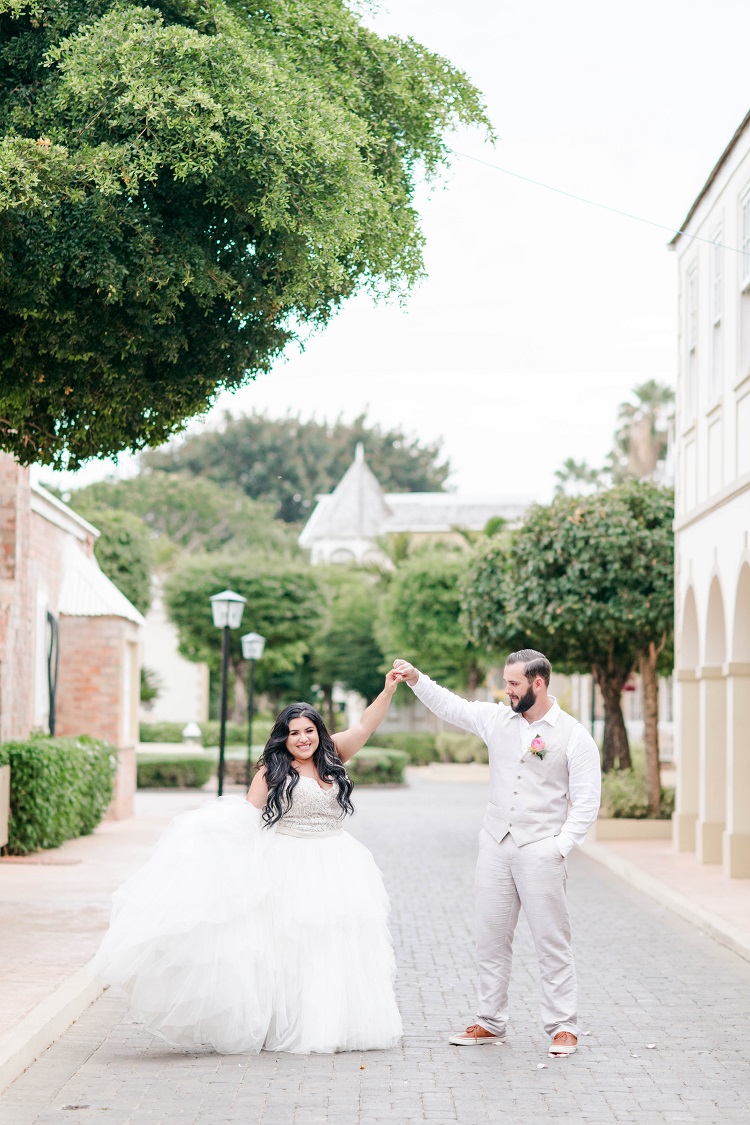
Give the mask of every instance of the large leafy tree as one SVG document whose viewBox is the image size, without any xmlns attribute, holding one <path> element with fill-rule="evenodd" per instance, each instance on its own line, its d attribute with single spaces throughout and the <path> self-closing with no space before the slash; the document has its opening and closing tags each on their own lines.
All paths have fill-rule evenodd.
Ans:
<svg viewBox="0 0 750 1125">
<path fill-rule="evenodd" d="M 132 478 L 97 482 L 73 493 L 68 502 L 78 510 L 92 513 L 93 522 L 97 522 L 96 511 L 114 511 L 128 513 L 142 521 L 152 538 L 168 543 L 183 553 L 211 552 L 223 549 L 273 551 L 290 554 L 297 550 L 294 533 L 274 518 L 269 506 L 249 499 L 235 484 L 217 484 L 214 480 L 189 474 L 152 471 Z M 160 550 L 159 555 L 170 554 L 168 550 Z"/>
<path fill-rule="evenodd" d="M 433 177 L 447 160 L 445 129 L 460 123 L 488 125 L 479 94 L 461 72 L 411 39 L 380 38 L 341 0 L 267 0 L 259 7 L 232 0 L 0 0 L 0 443 L 22 460 L 77 465 L 82 459 L 160 442 L 209 405 L 218 389 L 234 387 L 269 367 L 289 341 L 325 324 L 345 298 L 364 286 L 377 294 L 401 293 L 422 274 L 422 236 L 412 198 L 419 176 Z"/>
<path fill-rule="evenodd" d="M 351 463 L 357 442 L 363 442 L 369 464 L 385 491 L 442 491 L 451 466 L 442 458 L 440 442 L 424 444 L 399 428 L 386 429 L 368 423 L 364 413 L 349 424 L 339 419 L 334 424 L 289 416 L 278 420 L 257 414 L 235 418 L 226 416 L 222 429 L 197 433 L 162 450 L 149 451 L 142 457 L 146 465 L 157 469 L 204 476 L 218 482 L 238 485 L 252 498 L 274 503 L 277 518 L 293 523 L 309 515 L 318 494 L 331 492 Z"/>
<path fill-rule="evenodd" d="M 266 637 L 266 649 L 256 668 L 259 690 L 266 690 L 276 677 L 298 670 L 311 649 L 322 617 L 320 590 L 312 568 L 274 556 L 226 551 L 186 557 L 165 582 L 165 601 L 170 618 L 178 628 L 180 652 L 188 659 L 207 662 L 213 675 L 220 673 L 221 633 L 213 625 L 209 598 L 224 589 L 231 589 L 247 598 L 241 629 L 233 632 L 231 637 L 230 664 L 234 681 L 234 717 L 241 722 L 246 711 L 245 663 L 242 658 L 240 637 L 243 632 L 256 631 Z"/>
<path fill-rule="evenodd" d="M 338 683 L 348 690 L 358 692 L 370 703 L 383 688 L 383 654 L 374 633 L 379 599 L 377 582 L 374 575 L 350 566 L 316 567 L 315 574 L 322 587 L 326 609 L 321 631 L 316 640 L 311 659 L 311 673 L 322 691 L 329 718 L 333 726 L 332 694 L 334 686 Z"/>
<path fill-rule="evenodd" d="M 650 806 L 655 813 L 659 800 L 656 712 L 657 670 L 660 659 L 667 663 L 671 644 L 673 605 L 672 493 L 649 483 L 631 481 L 606 492 L 584 498 L 558 497 L 551 505 L 533 507 L 507 550 L 490 546 L 476 558 L 467 588 L 464 616 L 472 641 L 505 654 L 515 639 L 543 650 L 562 671 L 592 671 L 605 701 L 604 769 L 630 767 L 629 745 L 621 705 L 621 690 L 634 667 L 639 665 L 643 678 Z"/>
<path fill-rule="evenodd" d="M 438 680 L 473 696 L 484 672 L 483 652 L 468 640 L 460 623 L 461 584 L 470 564 L 471 556 L 466 550 L 434 546 L 412 553 L 399 565 L 391 577 L 380 605 L 377 635 L 388 664 L 397 657 L 406 658 Z"/>
</svg>

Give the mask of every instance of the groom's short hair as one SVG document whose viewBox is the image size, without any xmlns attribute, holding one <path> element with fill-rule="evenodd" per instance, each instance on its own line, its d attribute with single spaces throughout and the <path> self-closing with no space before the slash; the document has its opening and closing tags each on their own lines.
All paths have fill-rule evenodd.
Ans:
<svg viewBox="0 0 750 1125">
<path fill-rule="evenodd" d="M 522 649 L 509 655 L 506 660 L 506 666 L 518 663 L 524 664 L 524 673 L 528 681 L 532 682 L 537 676 L 541 676 L 547 686 L 549 686 L 551 674 L 551 663 L 541 652 L 531 649 Z"/>
</svg>

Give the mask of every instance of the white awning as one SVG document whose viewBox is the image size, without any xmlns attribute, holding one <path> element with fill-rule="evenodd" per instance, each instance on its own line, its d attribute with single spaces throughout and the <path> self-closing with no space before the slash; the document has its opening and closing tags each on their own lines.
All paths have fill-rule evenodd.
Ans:
<svg viewBox="0 0 750 1125">
<path fill-rule="evenodd" d="M 95 559 L 87 556 L 75 542 L 68 542 L 65 547 L 63 561 L 63 580 L 58 612 L 70 616 L 97 616 L 120 617 L 142 625 L 145 619 L 126 597 L 102 571 Z"/>
</svg>

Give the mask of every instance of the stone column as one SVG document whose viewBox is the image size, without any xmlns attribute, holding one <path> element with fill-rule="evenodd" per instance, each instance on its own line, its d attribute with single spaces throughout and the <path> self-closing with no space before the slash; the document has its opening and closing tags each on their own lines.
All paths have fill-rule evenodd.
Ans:
<svg viewBox="0 0 750 1125">
<path fill-rule="evenodd" d="M 673 818 L 673 841 L 675 849 L 680 852 L 694 851 L 696 846 L 696 824 L 698 815 L 699 769 L 699 726 L 700 708 L 699 685 L 695 671 L 685 669 L 677 671 L 675 723 L 676 793 L 676 806 Z"/>
<path fill-rule="evenodd" d="M 727 728 L 726 829 L 723 834 L 723 863 L 725 873 L 730 877 L 750 878 L 750 663 L 732 663 L 725 665 L 726 679 Z"/>
<path fill-rule="evenodd" d="M 727 756 L 726 683 L 722 666 L 705 665 L 699 670 L 700 678 L 699 789 L 698 820 L 696 828 L 696 849 L 698 861 L 703 864 L 718 864 L 722 862 L 722 840 L 726 819 L 726 766 Z"/>
</svg>

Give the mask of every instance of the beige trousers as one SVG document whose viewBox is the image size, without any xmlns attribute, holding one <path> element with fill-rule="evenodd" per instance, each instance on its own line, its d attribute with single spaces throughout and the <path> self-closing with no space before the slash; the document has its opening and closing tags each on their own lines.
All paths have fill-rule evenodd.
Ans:
<svg viewBox="0 0 750 1125">
<path fill-rule="evenodd" d="M 577 1034 L 577 990 L 566 896 L 567 869 L 553 836 L 518 847 L 508 833 L 499 844 L 486 830 L 480 832 L 475 884 L 475 910 L 476 942 L 479 976 L 479 1001 L 477 1022 L 492 1033 L 504 1034 L 508 1015 L 508 992 L 512 961 L 512 942 L 521 907 L 525 913 L 536 949 L 540 972 L 542 1021 L 547 1035 L 552 1036 L 563 1030 Z"/>
</svg>

